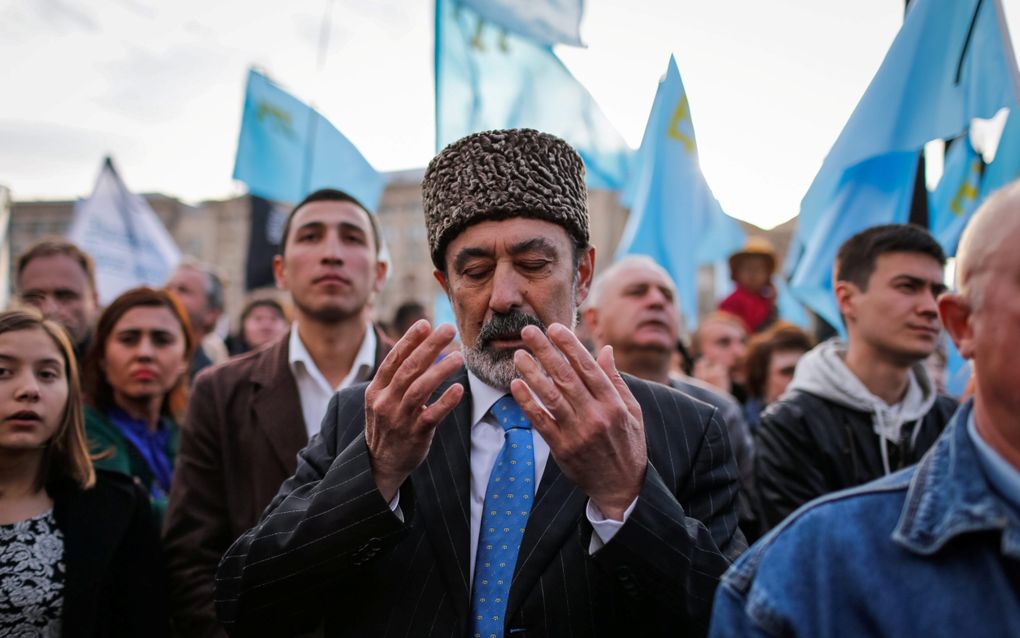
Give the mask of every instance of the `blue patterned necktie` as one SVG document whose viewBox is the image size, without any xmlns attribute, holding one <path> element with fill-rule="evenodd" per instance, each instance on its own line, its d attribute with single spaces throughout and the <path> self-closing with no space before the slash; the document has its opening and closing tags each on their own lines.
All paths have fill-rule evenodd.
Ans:
<svg viewBox="0 0 1020 638">
<path fill-rule="evenodd" d="M 504 634 L 505 613 L 511 581 L 534 494 L 534 454 L 531 424 L 512 396 L 507 395 L 498 400 L 490 411 L 505 431 L 505 440 L 492 469 L 486 491 L 477 551 L 472 596 L 472 635 L 476 638 L 502 638 Z"/>
</svg>

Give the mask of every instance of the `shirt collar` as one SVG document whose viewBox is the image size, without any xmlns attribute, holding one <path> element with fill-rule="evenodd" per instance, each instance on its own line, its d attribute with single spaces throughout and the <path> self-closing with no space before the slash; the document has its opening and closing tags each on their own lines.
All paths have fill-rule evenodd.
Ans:
<svg viewBox="0 0 1020 638">
<path fill-rule="evenodd" d="M 968 434 L 975 447 L 978 459 L 989 482 L 1016 510 L 1020 512 L 1020 472 L 1006 461 L 996 450 L 983 439 L 977 430 L 973 410 L 967 423 Z"/>
<path fill-rule="evenodd" d="M 500 398 L 508 394 L 507 392 L 489 385 L 481 380 L 468 368 L 468 381 L 471 394 L 472 404 L 472 415 L 471 426 L 473 427 L 481 421 Z"/>
<path fill-rule="evenodd" d="M 991 487 L 983 469 L 976 445 L 968 433 L 968 425 L 973 405 L 972 401 L 961 406 L 940 437 L 919 464 L 911 479 L 900 519 L 892 536 L 894 541 L 913 552 L 923 555 L 934 555 L 958 535 L 993 530 L 1001 531 L 1001 551 L 1006 555 L 1020 559 L 1020 513 Z"/>
<path fill-rule="evenodd" d="M 288 361 L 293 372 L 297 372 L 300 364 L 312 377 L 323 384 L 329 386 L 312 358 L 299 335 L 299 326 L 296 320 L 292 325 L 289 338 Z M 377 337 L 371 324 L 367 323 L 364 337 L 347 376 L 341 383 L 341 387 L 349 385 L 348 380 L 359 378 L 360 371 L 365 367 L 370 371 L 375 366 L 375 355 L 377 347 Z"/>
</svg>

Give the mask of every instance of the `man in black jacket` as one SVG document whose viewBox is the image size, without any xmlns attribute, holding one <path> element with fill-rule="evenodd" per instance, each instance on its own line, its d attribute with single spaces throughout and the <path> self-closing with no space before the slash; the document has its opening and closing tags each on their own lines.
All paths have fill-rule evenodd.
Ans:
<svg viewBox="0 0 1020 638">
<path fill-rule="evenodd" d="M 935 351 L 941 333 L 936 298 L 945 288 L 943 281 L 944 254 L 938 243 L 923 229 L 906 225 L 885 225 L 864 230 L 844 243 L 837 256 L 834 291 L 848 336 L 846 344 L 834 339 L 821 344 L 802 358 L 786 394 L 766 410 L 756 434 L 755 475 L 762 521 L 767 530 L 803 504 L 823 494 L 861 484 L 917 462 L 938 437 L 957 406 L 953 400 L 939 395 L 921 362 Z"/>
</svg>

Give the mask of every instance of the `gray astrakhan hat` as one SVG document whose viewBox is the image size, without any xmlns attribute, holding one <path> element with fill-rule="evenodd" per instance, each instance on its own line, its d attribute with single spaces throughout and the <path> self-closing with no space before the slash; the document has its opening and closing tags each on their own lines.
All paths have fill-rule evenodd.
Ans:
<svg viewBox="0 0 1020 638">
<path fill-rule="evenodd" d="M 513 217 L 530 217 L 560 224 L 576 242 L 586 246 L 589 241 L 589 223 L 583 162 L 575 150 L 560 138 L 531 129 L 512 129 L 482 132 L 467 136 L 447 146 L 429 163 L 423 181 L 424 212 L 431 257 L 437 269 L 445 271 L 445 248 L 449 242 L 468 226 L 482 221 L 501 220 Z"/>
</svg>

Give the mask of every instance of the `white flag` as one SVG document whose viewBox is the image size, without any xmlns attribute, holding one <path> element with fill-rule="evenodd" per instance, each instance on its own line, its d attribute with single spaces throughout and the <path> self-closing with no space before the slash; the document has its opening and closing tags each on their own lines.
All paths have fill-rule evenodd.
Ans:
<svg viewBox="0 0 1020 638">
<path fill-rule="evenodd" d="M 142 285 L 163 286 L 180 259 L 180 252 L 170 234 L 145 200 L 129 191 L 117 173 L 110 158 L 106 158 L 91 196 L 76 205 L 72 224 L 67 238 L 93 257 L 96 268 L 96 282 L 101 305 L 106 305 L 127 289 Z"/>
</svg>

